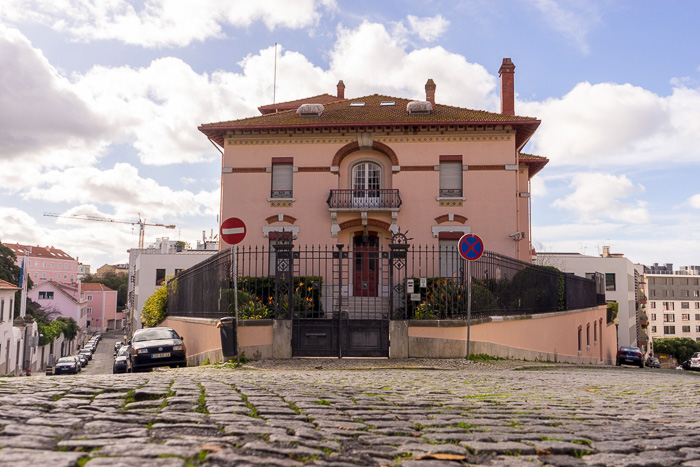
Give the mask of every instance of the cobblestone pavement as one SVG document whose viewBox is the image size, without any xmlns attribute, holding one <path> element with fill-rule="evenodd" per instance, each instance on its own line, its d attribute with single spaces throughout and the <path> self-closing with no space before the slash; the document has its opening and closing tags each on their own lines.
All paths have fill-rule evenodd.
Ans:
<svg viewBox="0 0 700 467">
<path fill-rule="evenodd" d="M 487 364 L 462 360 L 301 360 L 257 362 L 236 369 L 219 365 L 121 375 L 44 376 L 0 378 L 0 464 L 16 466 L 98 466 L 355 465 L 450 466 L 454 465 L 651 466 L 683 465 L 700 467 L 700 375 L 670 370 L 542 365 L 508 361 Z"/>
</svg>

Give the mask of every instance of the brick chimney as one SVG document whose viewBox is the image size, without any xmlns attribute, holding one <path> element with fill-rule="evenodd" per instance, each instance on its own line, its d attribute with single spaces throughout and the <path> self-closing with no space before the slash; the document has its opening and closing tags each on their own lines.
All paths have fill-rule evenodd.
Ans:
<svg viewBox="0 0 700 467">
<path fill-rule="evenodd" d="M 515 66 L 510 58 L 503 58 L 503 61 L 499 71 L 501 90 L 500 88 L 501 106 L 501 114 L 506 115 L 515 115 L 514 108 L 514 74 Z"/>
<path fill-rule="evenodd" d="M 432 79 L 429 79 L 426 84 L 425 86 L 426 96 L 426 101 L 430 102 L 433 105 L 435 105 L 435 97 L 436 85 Z"/>
<path fill-rule="evenodd" d="M 343 99 L 345 98 L 344 96 L 345 86 L 342 80 L 340 80 L 337 85 L 337 96 L 339 99 Z"/>
</svg>

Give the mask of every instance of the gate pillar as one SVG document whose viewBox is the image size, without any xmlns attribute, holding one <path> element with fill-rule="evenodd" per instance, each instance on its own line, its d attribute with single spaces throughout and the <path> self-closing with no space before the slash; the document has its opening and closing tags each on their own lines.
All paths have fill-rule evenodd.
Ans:
<svg viewBox="0 0 700 467">
<path fill-rule="evenodd" d="M 288 319 L 293 317 L 293 311 L 294 293 L 292 272 L 293 270 L 293 233 L 283 231 L 278 234 L 278 243 L 273 246 L 275 250 L 275 319 Z"/>
</svg>

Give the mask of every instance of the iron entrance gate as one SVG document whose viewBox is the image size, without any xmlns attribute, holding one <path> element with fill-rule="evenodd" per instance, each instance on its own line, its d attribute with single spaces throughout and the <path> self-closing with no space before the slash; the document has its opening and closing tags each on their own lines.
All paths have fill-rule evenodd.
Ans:
<svg viewBox="0 0 700 467">
<path fill-rule="evenodd" d="M 377 237 L 357 235 L 349 249 L 337 244 L 335 249 L 315 250 L 293 250 L 290 239 L 279 239 L 275 246 L 275 278 L 277 295 L 275 301 L 281 308 L 277 310 L 277 316 L 289 316 L 292 321 L 292 356 L 300 357 L 389 357 L 389 325 L 393 295 L 391 253 L 380 249 Z"/>
</svg>

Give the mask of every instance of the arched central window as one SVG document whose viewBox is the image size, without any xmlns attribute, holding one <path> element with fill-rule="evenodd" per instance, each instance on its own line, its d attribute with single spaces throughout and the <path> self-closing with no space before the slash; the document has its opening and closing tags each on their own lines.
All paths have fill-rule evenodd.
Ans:
<svg viewBox="0 0 700 467">
<path fill-rule="evenodd" d="M 358 206 L 369 206 L 378 205 L 380 200 L 381 176 L 381 168 L 379 164 L 371 162 L 362 162 L 355 165 L 352 170 L 353 205 Z"/>
</svg>

